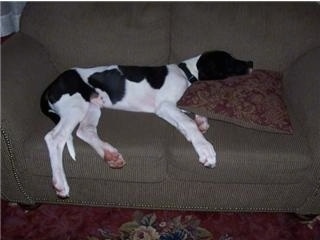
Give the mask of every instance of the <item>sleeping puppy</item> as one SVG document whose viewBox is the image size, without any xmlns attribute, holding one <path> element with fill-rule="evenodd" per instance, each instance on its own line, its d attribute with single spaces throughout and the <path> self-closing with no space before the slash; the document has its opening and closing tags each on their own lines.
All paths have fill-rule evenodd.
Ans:
<svg viewBox="0 0 320 240">
<path fill-rule="evenodd" d="M 129 111 L 154 113 L 178 129 L 193 146 L 199 157 L 199 162 L 210 169 L 216 165 L 216 153 L 211 143 L 206 140 L 202 133 L 209 128 L 207 118 L 197 115 L 193 121 L 176 106 L 177 101 L 181 98 L 187 88 L 195 81 L 208 80 L 219 80 L 230 76 L 246 74 L 252 70 L 253 65 L 252 61 L 244 61 L 236 59 L 224 51 L 210 51 L 177 64 L 171 64 L 164 66 L 129 66 L 117 65 L 101 66 L 90 68 L 72 68 L 62 73 L 47 88 L 41 96 L 41 108 L 43 113 L 55 122 L 56 126 L 46 134 L 45 139 L 48 148 L 53 178 L 53 185 L 58 196 L 64 198 L 69 196 L 69 188 L 63 168 L 62 153 L 66 144 L 73 160 L 76 156 L 72 139 L 72 133 L 79 124 L 76 134 L 79 138 L 88 143 L 107 163 L 111 168 L 121 168 L 126 164 L 123 157 L 115 147 L 99 138 L 97 132 L 97 127 L 100 117 L 102 108 L 108 108 Z"/>
</svg>

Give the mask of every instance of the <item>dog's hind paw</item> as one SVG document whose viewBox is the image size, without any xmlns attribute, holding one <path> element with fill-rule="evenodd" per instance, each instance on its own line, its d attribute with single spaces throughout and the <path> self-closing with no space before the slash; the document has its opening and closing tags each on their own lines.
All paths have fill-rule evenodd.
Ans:
<svg viewBox="0 0 320 240">
<path fill-rule="evenodd" d="M 105 150 L 104 159 L 109 166 L 109 167 L 118 169 L 123 167 L 126 163 L 122 156 L 119 152 L 115 151 L 106 151 Z"/>
</svg>

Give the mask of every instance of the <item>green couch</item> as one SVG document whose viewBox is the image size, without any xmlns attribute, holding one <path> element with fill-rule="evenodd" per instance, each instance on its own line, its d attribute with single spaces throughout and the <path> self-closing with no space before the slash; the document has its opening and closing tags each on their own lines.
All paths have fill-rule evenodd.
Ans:
<svg viewBox="0 0 320 240">
<path fill-rule="evenodd" d="M 2 109 L 1 124 L 2 152 L 1 165 L 1 195 L 3 199 L 26 204 L 51 203 L 99 206 L 212 211 L 282 211 L 309 214 L 320 213 L 320 30 L 320 5 L 314 2 L 296 3 L 96 3 L 49 3 L 28 3 L 22 16 L 21 31 L 1 45 L 1 105 Z M 74 66 L 90 66 L 116 64 L 139 65 L 156 65 L 179 62 L 208 50 L 224 49 L 240 59 L 253 59 L 256 68 L 283 72 L 285 96 L 294 130 L 294 135 L 272 133 L 243 128 L 226 122 L 210 120 L 211 127 L 205 137 L 213 143 L 217 153 L 218 163 L 214 169 L 207 169 L 198 163 L 196 154 L 191 144 L 175 129 L 162 120 L 151 114 L 104 110 L 98 130 L 101 137 L 117 147 L 127 161 L 127 165 L 121 170 L 110 169 L 88 145 L 75 138 L 76 162 L 64 151 L 64 166 L 71 190 L 69 199 L 58 199 L 51 185 L 51 170 L 44 136 L 53 126 L 52 122 L 40 112 L 39 101 L 42 91 L 61 71 Z"/>
</svg>

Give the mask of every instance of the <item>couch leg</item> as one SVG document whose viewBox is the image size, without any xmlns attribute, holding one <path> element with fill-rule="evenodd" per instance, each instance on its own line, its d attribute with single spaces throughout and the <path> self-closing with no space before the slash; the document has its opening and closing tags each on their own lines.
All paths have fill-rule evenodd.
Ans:
<svg viewBox="0 0 320 240">
<path fill-rule="evenodd" d="M 18 204 L 23 210 L 28 211 L 36 210 L 37 208 L 41 206 L 41 205 L 40 203 L 30 204 L 26 204 L 18 203 Z"/>
<path fill-rule="evenodd" d="M 318 216 L 320 215 L 312 214 L 305 214 L 307 215 L 300 214 L 296 214 L 295 212 L 294 216 L 297 218 L 298 218 L 299 221 L 304 222 L 311 222 Z"/>
<path fill-rule="evenodd" d="M 320 215 L 310 214 L 304 215 L 298 214 L 294 214 L 294 215 L 301 223 L 306 225 L 308 228 L 312 230 L 316 225 L 316 224 L 320 222 Z"/>
</svg>

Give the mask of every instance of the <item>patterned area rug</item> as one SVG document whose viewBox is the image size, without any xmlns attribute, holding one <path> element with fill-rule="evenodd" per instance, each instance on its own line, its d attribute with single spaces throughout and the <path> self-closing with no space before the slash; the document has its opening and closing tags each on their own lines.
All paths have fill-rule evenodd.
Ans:
<svg viewBox="0 0 320 240">
<path fill-rule="evenodd" d="M 128 209 L 55 205 L 44 204 L 32 211 L 25 211 L 15 204 L 10 204 L 2 200 L 1 213 L 1 239 L 6 240 L 24 239 L 33 240 L 123 240 L 199 240 L 275 240 L 279 239 L 284 240 L 320 240 L 320 217 L 308 222 L 301 221 L 293 215 L 284 213 L 218 213 L 196 212 L 170 211 Z"/>
</svg>

